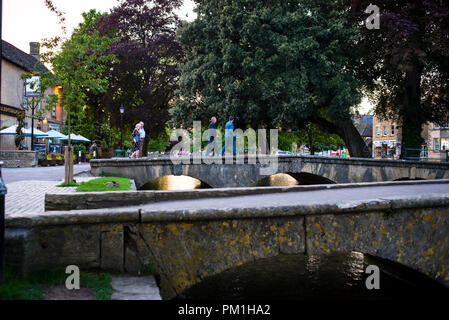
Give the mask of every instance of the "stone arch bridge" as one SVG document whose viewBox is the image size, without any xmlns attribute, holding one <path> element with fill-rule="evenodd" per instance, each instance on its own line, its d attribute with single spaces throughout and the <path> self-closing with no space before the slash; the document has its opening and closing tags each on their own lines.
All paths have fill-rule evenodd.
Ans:
<svg viewBox="0 0 449 320">
<path fill-rule="evenodd" d="M 275 173 L 284 173 L 289 174 L 295 178 L 302 184 L 341 183 L 374 182 L 402 180 L 412 180 L 445 179 L 449 178 L 449 163 L 413 161 L 383 160 L 352 158 L 337 158 L 302 156 L 285 156 L 271 157 L 267 156 L 262 159 L 273 163 L 277 161 Z M 183 175 L 198 179 L 212 188 L 233 187 L 248 187 L 267 177 L 261 174 L 261 168 L 266 168 L 268 164 L 262 164 L 257 158 L 257 163 L 248 163 L 248 157 L 242 159 L 243 164 L 226 164 L 224 160 L 222 164 L 194 164 L 191 158 L 188 164 L 175 164 L 168 158 L 142 159 L 111 159 L 91 160 L 91 172 L 95 175 L 106 174 L 127 177 L 134 180 L 138 189 L 147 183 L 160 177 L 171 175 Z"/>
<path fill-rule="evenodd" d="M 150 266 L 155 269 L 160 277 L 161 296 L 165 299 L 176 297 L 192 286 L 206 278 L 243 264 L 284 254 L 303 254 L 307 256 L 320 256 L 332 253 L 344 253 L 355 251 L 399 263 L 420 272 L 449 286 L 449 193 L 443 188 L 448 185 L 447 180 L 439 195 L 430 193 L 412 197 L 398 196 L 367 200 L 322 201 L 312 204 L 303 204 L 303 200 L 292 203 L 289 197 L 282 206 L 270 200 L 271 206 L 262 205 L 254 207 L 247 201 L 232 197 L 224 200 L 229 206 L 217 205 L 217 199 L 210 199 L 214 204 L 201 208 L 190 207 L 187 203 L 177 210 L 165 203 L 144 205 L 137 207 L 65 211 L 49 211 L 39 216 L 15 216 L 6 220 L 6 256 L 7 266 L 20 269 L 25 273 L 75 264 L 83 269 L 91 268 L 138 274 Z M 361 193 L 360 188 L 352 190 L 345 189 L 347 195 Z M 323 189 L 323 199 L 328 199 L 327 193 L 335 191 Z M 295 193 L 294 197 L 310 198 L 310 195 Z"/>
</svg>

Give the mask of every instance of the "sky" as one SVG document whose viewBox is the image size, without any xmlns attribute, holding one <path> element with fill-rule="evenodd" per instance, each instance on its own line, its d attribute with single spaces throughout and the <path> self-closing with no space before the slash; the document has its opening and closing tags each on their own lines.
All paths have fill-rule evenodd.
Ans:
<svg viewBox="0 0 449 320">
<path fill-rule="evenodd" d="M 58 24 L 58 20 L 55 14 L 48 9 L 45 5 L 44 0 L 3 0 L 2 39 L 10 43 L 23 51 L 29 53 L 29 42 L 39 42 L 44 38 L 49 38 L 62 35 L 61 27 Z M 118 4 L 118 0 L 53 0 L 53 2 L 58 9 L 66 14 L 66 27 L 69 36 L 72 31 L 82 20 L 81 13 L 93 9 L 104 12 L 109 12 L 112 8 Z M 179 11 L 179 15 L 185 20 L 191 21 L 195 15 L 193 11 L 194 4 L 192 0 L 184 0 L 184 5 Z"/>
<path fill-rule="evenodd" d="M 44 38 L 49 38 L 63 35 L 55 14 L 46 7 L 43 0 L 3 0 L 2 39 L 10 43 L 25 52 L 29 53 L 29 42 L 39 42 Z M 98 11 L 107 12 L 112 8 L 118 4 L 118 0 L 52 0 L 58 10 L 65 12 L 66 18 L 66 27 L 69 36 L 74 28 L 82 21 L 82 13 L 94 8 Z M 184 0 L 184 4 L 178 13 L 182 19 L 190 21 L 195 18 L 195 13 L 193 12 L 194 4 L 192 0 Z M 372 107 L 366 98 L 362 102 L 359 110 L 362 113 L 368 113 Z"/>
</svg>

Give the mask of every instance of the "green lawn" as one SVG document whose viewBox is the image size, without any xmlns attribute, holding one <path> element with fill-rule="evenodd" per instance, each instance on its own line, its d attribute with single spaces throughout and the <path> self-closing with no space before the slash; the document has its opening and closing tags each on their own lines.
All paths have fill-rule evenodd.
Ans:
<svg viewBox="0 0 449 320">
<path fill-rule="evenodd" d="M 32 274 L 26 277 L 22 278 L 13 272 L 7 271 L 5 275 L 6 280 L 5 283 L 0 283 L 0 300 L 41 300 L 44 298 L 43 293 L 43 289 L 58 285 L 63 285 L 69 275 L 62 271 L 44 271 Z M 95 300 L 109 300 L 112 294 L 111 275 L 106 273 L 91 273 L 81 271 L 80 276 L 80 288 L 94 288 Z"/>
<path fill-rule="evenodd" d="M 81 182 L 79 186 L 76 190 L 76 192 L 91 192 L 114 191 L 126 191 L 130 190 L 131 182 L 128 178 L 113 177 L 105 177 L 91 180 L 86 182 Z M 114 182 L 118 183 L 120 187 L 111 187 L 104 184 L 107 182 Z"/>
</svg>

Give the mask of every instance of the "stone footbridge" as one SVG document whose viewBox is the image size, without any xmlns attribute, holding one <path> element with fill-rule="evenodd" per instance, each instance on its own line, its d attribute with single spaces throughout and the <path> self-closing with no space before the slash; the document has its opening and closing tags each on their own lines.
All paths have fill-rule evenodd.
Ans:
<svg viewBox="0 0 449 320">
<path fill-rule="evenodd" d="M 445 284 L 449 284 L 449 181 L 432 182 L 428 181 L 336 189 L 321 188 L 309 191 L 161 202 L 132 207 L 89 210 L 51 211 L 35 215 L 17 215 L 6 221 L 6 260 L 8 266 L 20 270 L 24 273 L 74 264 L 83 269 L 96 268 L 137 274 L 150 267 L 155 269 L 160 278 L 161 295 L 165 299 L 176 297 L 186 289 L 200 282 L 205 278 L 246 263 L 283 254 L 325 255 L 330 253 L 355 251 L 393 261 L 409 267 Z"/>
<path fill-rule="evenodd" d="M 257 159 L 247 157 L 230 159 L 233 164 L 227 164 L 225 159 L 220 163 L 206 164 L 205 158 L 196 165 L 191 157 L 185 163 L 175 164 L 169 158 L 141 159 L 104 159 L 91 161 L 91 172 L 95 175 L 106 174 L 127 177 L 134 180 L 138 189 L 147 183 L 161 177 L 171 175 L 183 175 L 198 179 L 211 188 L 234 187 L 248 187 L 267 177 L 261 173 L 261 168 L 266 168 L 270 165 L 274 165 L 275 173 L 286 173 L 298 180 L 302 184 L 319 184 L 342 183 L 373 182 L 424 179 L 449 179 L 449 163 L 411 161 L 362 159 L 356 158 L 338 158 L 299 156 L 265 156 Z M 217 158 L 207 158 L 208 162 L 217 161 Z M 237 160 L 243 162 L 238 165 Z"/>
</svg>

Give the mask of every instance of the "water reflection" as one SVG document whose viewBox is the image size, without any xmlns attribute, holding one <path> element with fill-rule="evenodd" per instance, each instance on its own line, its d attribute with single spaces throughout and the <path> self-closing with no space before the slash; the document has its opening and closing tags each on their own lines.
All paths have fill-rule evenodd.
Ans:
<svg viewBox="0 0 449 320">
<path fill-rule="evenodd" d="M 420 280 L 420 286 L 413 282 L 416 272 L 407 271 L 406 277 L 407 281 L 403 280 L 403 276 L 398 268 L 392 274 L 390 266 L 388 273 L 384 273 L 381 266 L 380 282 L 381 286 L 380 290 L 368 290 L 365 284 L 368 274 L 364 273 L 368 264 L 363 254 L 355 252 L 341 254 L 332 254 L 321 256 L 308 256 L 303 254 L 285 255 L 259 260 L 238 267 L 232 268 L 220 274 L 212 276 L 184 291 L 178 298 L 199 299 L 318 299 L 326 298 L 375 299 L 392 298 L 399 295 L 418 295 L 427 294 L 428 291 L 448 294 L 448 290 L 439 284 L 426 277 L 425 281 Z"/>
<path fill-rule="evenodd" d="M 168 176 L 161 177 L 152 181 L 141 187 L 141 190 L 187 190 L 208 188 L 208 186 L 203 183 L 199 180 L 191 177 L 185 176 L 178 176 L 170 175 Z"/>
</svg>

